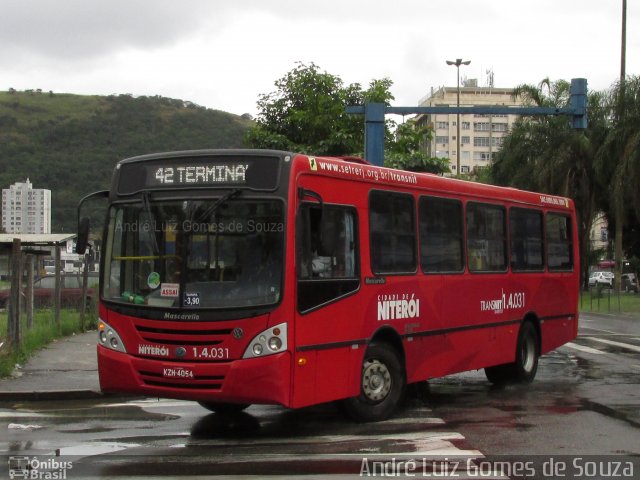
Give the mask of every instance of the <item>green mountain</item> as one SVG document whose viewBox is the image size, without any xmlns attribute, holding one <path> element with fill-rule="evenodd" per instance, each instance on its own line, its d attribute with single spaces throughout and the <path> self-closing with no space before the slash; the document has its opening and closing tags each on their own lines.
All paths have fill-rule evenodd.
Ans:
<svg viewBox="0 0 640 480">
<path fill-rule="evenodd" d="M 36 91 L 12 92 L 0 92 L 0 188 L 8 188 L 10 184 L 29 178 L 35 188 L 44 188 L 52 190 L 52 233 L 75 231 L 76 207 L 79 200 L 88 193 L 109 188 L 112 171 L 117 161 L 132 156 L 163 151 L 209 148 L 230 148 L 243 147 L 243 134 L 252 124 L 251 120 L 224 112 L 205 108 L 186 101 L 161 97 L 133 97 L 129 95 L 105 96 L 86 96 Z"/>
</svg>

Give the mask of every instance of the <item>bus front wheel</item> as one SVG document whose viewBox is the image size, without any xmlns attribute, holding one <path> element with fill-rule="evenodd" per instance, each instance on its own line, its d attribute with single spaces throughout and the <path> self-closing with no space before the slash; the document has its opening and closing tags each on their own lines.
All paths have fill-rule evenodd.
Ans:
<svg viewBox="0 0 640 480">
<path fill-rule="evenodd" d="M 378 344 L 372 342 L 367 349 L 364 356 L 361 372 L 360 393 L 357 397 L 350 398 L 343 401 L 344 408 L 349 416 L 359 422 L 371 422 L 384 420 L 391 416 L 403 396 L 406 384 L 406 378 L 400 357 L 396 349 L 387 344 L 382 343 Z"/>
<path fill-rule="evenodd" d="M 227 413 L 237 413 L 242 411 L 249 407 L 249 404 L 242 404 L 210 402 L 198 402 L 201 406 L 213 412 L 222 414 Z"/>
<path fill-rule="evenodd" d="M 539 337 L 535 327 L 531 322 L 527 321 L 522 324 L 518 337 L 516 349 L 516 359 L 514 363 L 499 365 L 485 368 L 485 373 L 487 378 L 490 382 L 495 384 L 516 383 L 530 383 L 535 377 L 537 370 L 540 352 L 539 345 Z"/>
</svg>

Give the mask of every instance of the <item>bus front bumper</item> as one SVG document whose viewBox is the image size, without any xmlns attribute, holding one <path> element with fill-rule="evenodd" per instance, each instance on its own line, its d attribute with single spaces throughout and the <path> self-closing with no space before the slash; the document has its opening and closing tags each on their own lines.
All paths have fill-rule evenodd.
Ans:
<svg viewBox="0 0 640 480">
<path fill-rule="evenodd" d="M 278 404 L 290 406 L 290 378 L 291 354 L 287 352 L 257 358 L 205 363 L 173 362 L 169 360 L 142 358 L 119 352 L 97 345 L 99 379 L 101 390 L 106 393 L 128 393 L 138 395 L 201 401 L 258 404 Z"/>
</svg>

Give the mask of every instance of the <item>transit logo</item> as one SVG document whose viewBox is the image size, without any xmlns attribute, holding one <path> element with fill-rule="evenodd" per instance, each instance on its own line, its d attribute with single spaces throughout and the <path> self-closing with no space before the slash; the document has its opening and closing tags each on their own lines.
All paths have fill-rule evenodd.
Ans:
<svg viewBox="0 0 640 480">
<path fill-rule="evenodd" d="M 501 288 L 501 297 L 496 299 L 480 300 L 480 311 L 484 312 L 487 311 L 492 311 L 497 314 L 503 313 L 506 310 L 508 310 L 524 308 L 525 304 L 525 292 L 518 292 L 507 294 Z"/>
<path fill-rule="evenodd" d="M 377 303 L 377 321 L 409 319 L 420 317 L 420 300 L 415 298 L 415 294 L 392 294 L 388 295 L 379 295 Z"/>
</svg>

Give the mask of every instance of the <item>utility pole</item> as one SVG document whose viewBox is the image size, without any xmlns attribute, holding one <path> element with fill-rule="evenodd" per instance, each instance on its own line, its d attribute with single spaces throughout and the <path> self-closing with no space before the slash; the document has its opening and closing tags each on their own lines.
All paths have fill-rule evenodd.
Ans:
<svg viewBox="0 0 640 480">
<path fill-rule="evenodd" d="M 624 210 L 624 203 L 623 199 L 624 193 L 623 186 L 624 178 L 620 178 L 615 193 L 614 205 L 615 213 L 615 238 L 614 242 L 615 256 L 615 273 L 614 284 L 615 292 L 619 293 L 621 289 L 623 258 L 623 238 Z M 626 20 L 627 0 L 622 0 L 621 61 L 618 107 L 618 119 L 622 122 L 625 112 L 626 54 Z"/>
<path fill-rule="evenodd" d="M 459 110 L 460 106 L 460 76 L 459 67 L 462 65 L 468 65 L 472 62 L 468 61 L 463 61 L 460 57 L 454 61 L 446 60 L 447 65 L 452 65 L 456 66 L 457 70 L 457 110 L 458 108 L 456 125 L 457 127 L 457 134 L 456 138 L 457 142 L 456 159 L 456 164 L 457 168 L 456 175 L 460 176 L 460 160 L 461 154 L 460 149 L 461 145 L 460 136 L 460 114 Z"/>
</svg>

